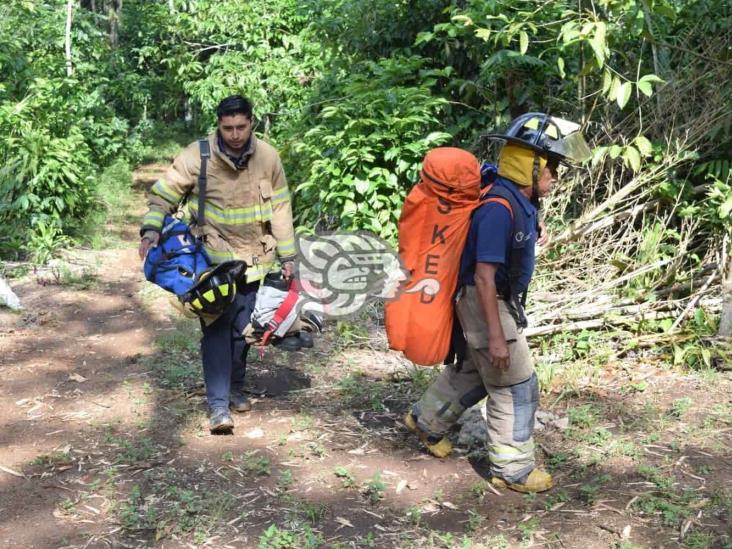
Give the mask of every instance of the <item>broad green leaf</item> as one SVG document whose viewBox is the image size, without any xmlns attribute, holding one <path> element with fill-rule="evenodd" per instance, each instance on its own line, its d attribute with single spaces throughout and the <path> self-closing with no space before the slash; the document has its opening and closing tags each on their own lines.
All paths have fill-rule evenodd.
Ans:
<svg viewBox="0 0 732 549">
<path fill-rule="evenodd" d="M 616 158 L 621 155 L 623 151 L 623 147 L 619 145 L 612 145 L 609 150 L 608 153 L 610 156 L 610 158 Z"/>
<path fill-rule="evenodd" d="M 711 356 L 711 352 L 710 350 L 706 348 L 702 348 L 701 353 L 702 359 L 704 363 L 707 367 L 711 367 L 712 365 Z"/>
<path fill-rule="evenodd" d="M 565 62 L 563 58 L 558 56 L 557 60 L 557 64 L 560 75 L 563 79 L 566 75 L 565 70 Z"/>
<path fill-rule="evenodd" d="M 621 146 L 617 145 L 612 145 L 609 149 L 608 153 L 611 159 L 614 159 L 618 157 L 623 152 L 623 148 Z"/>
<path fill-rule="evenodd" d="M 636 84 L 639 90 L 647 96 L 650 97 L 653 93 L 652 83 L 664 83 L 666 82 L 655 74 L 647 74 L 640 78 Z"/>
<path fill-rule="evenodd" d="M 647 74 L 640 78 L 638 82 L 661 83 L 666 83 L 664 82 L 666 81 L 654 74 Z"/>
<path fill-rule="evenodd" d="M 343 208 L 343 215 L 351 215 L 355 214 L 357 210 L 357 206 L 354 202 L 350 200 L 346 200 L 346 201 Z"/>
<path fill-rule="evenodd" d="M 615 100 L 618 96 L 618 93 L 620 89 L 621 85 L 620 79 L 616 75 L 612 80 L 609 90 L 608 96 L 608 100 L 611 101 Z"/>
<path fill-rule="evenodd" d="M 605 54 L 604 49 L 604 45 L 599 43 L 594 38 L 589 40 L 591 46 L 597 62 L 599 68 L 602 68 L 604 65 Z"/>
<path fill-rule="evenodd" d="M 607 94 L 610 89 L 611 85 L 613 81 L 612 75 L 609 70 L 605 70 L 603 74 L 603 84 L 602 93 Z"/>
<path fill-rule="evenodd" d="M 488 41 L 489 38 L 491 33 L 491 29 L 485 28 L 480 28 L 475 31 L 476 38 L 477 37 L 484 40 L 484 41 Z"/>
<path fill-rule="evenodd" d="M 423 43 L 427 43 L 431 41 L 434 37 L 434 33 L 430 32 L 420 32 L 417 36 L 414 43 L 415 46 Z"/>
<path fill-rule="evenodd" d="M 698 328 L 703 328 L 706 324 L 706 317 L 702 308 L 697 308 L 694 313 L 694 322 Z"/>
<path fill-rule="evenodd" d="M 604 146 L 599 146 L 594 149 L 591 163 L 593 167 L 599 164 L 605 157 L 608 153 L 608 147 Z"/>
<path fill-rule="evenodd" d="M 652 145 L 650 141 L 645 137 L 639 134 L 634 140 L 635 144 L 642 156 L 649 156 L 652 152 Z"/>
<path fill-rule="evenodd" d="M 452 17 L 452 20 L 456 22 L 457 23 L 463 23 L 465 27 L 466 26 L 471 26 L 473 23 L 472 19 L 468 16 L 464 15 L 456 15 Z"/>
<path fill-rule="evenodd" d="M 453 136 L 446 132 L 435 131 L 427 135 L 424 140 L 426 144 L 438 143 L 442 143 L 451 138 Z"/>
<path fill-rule="evenodd" d="M 370 187 L 370 182 L 367 180 L 360 179 L 356 179 L 355 182 L 355 190 L 360 194 L 365 195 L 369 189 Z"/>
<path fill-rule="evenodd" d="M 622 109 L 626 106 L 631 96 L 632 90 L 632 83 L 628 82 L 623 82 L 620 86 L 617 91 L 617 98 L 616 98 L 618 106 Z"/>
<path fill-rule="evenodd" d="M 653 93 L 652 86 L 649 82 L 645 81 L 638 81 L 636 84 L 638 90 L 648 97 L 651 97 Z"/>
<path fill-rule="evenodd" d="M 732 211 L 732 197 L 730 197 L 726 200 L 720 205 L 718 213 L 720 219 L 728 219 Z"/>
<path fill-rule="evenodd" d="M 625 149 L 623 156 L 625 163 L 635 172 L 639 171 L 641 164 L 641 158 L 639 153 L 637 149 L 631 145 L 628 145 Z"/>
<path fill-rule="evenodd" d="M 595 30 L 594 35 L 590 38 L 589 43 L 592 48 L 599 67 L 602 68 L 604 64 L 605 56 L 607 47 L 606 42 L 606 25 L 602 22 L 595 23 Z"/>
<path fill-rule="evenodd" d="M 674 345 L 673 350 L 674 348 L 674 361 L 673 359 L 674 365 L 677 365 L 683 363 L 685 351 L 680 347 L 678 345 Z"/>
<path fill-rule="evenodd" d="M 526 54 L 527 50 L 528 50 L 529 40 L 528 34 L 524 31 L 521 31 L 519 36 L 520 40 L 520 53 L 522 54 Z"/>
<path fill-rule="evenodd" d="M 606 45 L 606 24 L 602 21 L 598 21 L 595 25 L 595 35 L 596 40 L 602 44 L 604 49 Z"/>
</svg>

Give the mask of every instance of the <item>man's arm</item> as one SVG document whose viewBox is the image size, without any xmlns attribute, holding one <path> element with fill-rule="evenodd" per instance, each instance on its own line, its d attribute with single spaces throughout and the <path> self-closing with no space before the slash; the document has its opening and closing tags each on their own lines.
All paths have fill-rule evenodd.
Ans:
<svg viewBox="0 0 732 549">
<path fill-rule="evenodd" d="M 508 346 L 502 327 L 498 310 L 497 291 L 495 283 L 495 276 L 499 265 L 494 263 L 477 262 L 475 272 L 475 285 L 488 328 L 489 350 L 492 365 L 501 369 L 507 369 L 510 365 Z"/>
<path fill-rule="evenodd" d="M 140 232 L 141 236 L 141 243 L 138 251 L 141 259 L 145 258 L 150 248 L 157 246 L 165 215 L 174 213 L 178 208 L 181 201 L 191 190 L 198 178 L 194 171 L 199 169 L 192 165 L 198 157 L 198 143 L 191 145 L 178 156 L 162 178 L 157 181 L 150 190 L 147 201 L 148 211 L 144 216 Z"/>
<path fill-rule="evenodd" d="M 273 190 L 271 199 L 272 207 L 272 220 L 271 224 L 272 234 L 277 241 L 277 255 L 282 265 L 283 275 L 288 279 L 293 273 L 293 264 L 296 254 L 294 228 L 293 224 L 291 199 L 284 171 L 281 162 L 278 157 L 275 167 L 275 172 L 272 177 Z"/>
</svg>

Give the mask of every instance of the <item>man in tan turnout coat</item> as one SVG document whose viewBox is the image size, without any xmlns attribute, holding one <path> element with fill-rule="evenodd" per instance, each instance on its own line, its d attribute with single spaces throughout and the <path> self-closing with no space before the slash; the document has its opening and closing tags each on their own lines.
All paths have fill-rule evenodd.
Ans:
<svg viewBox="0 0 732 549">
<path fill-rule="evenodd" d="M 164 176 L 152 186 L 148 199 L 148 211 L 142 219 L 140 255 L 143 259 L 150 248 L 157 244 L 165 215 L 176 211 L 183 200 L 187 198 L 193 234 L 202 238 L 206 252 L 214 264 L 236 259 L 246 262 L 246 284 L 240 284 L 233 304 L 211 324 L 202 326 L 201 350 L 212 432 L 228 432 L 234 427 L 228 408 L 243 412 L 252 408 L 243 391 L 248 346 L 242 337 L 243 328 L 249 323 L 260 279 L 280 266 L 286 278 L 292 275 L 295 247 L 290 195 L 281 161 L 277 152 L 272 146 L 258 139 L 252 132 L 252 105 L 243 96 L 232 96 L 223 100 L 217 108 L 218 128 L 208 138 L 210 153 L 206 173 L 204 224 L 199 224 L 198 181 L 201 165 L 201 153 L 198 142 L 191 143 L 175 160 Z"/>
</svg>

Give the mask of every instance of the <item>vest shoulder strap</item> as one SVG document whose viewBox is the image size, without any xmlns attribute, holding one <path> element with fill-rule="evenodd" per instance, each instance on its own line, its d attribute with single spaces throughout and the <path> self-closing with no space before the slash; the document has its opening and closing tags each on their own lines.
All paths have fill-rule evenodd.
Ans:
<svg viewBox="0 0 732 549">
<path fill-rule="evenodd" d="M 209 142 L 207 138 L 199 140 L 200 161 L 200 171 L 198 179 L 198 210 L 197 225 L 202 227 L 205 223 L 205 206 L 207 179 L 207 164 L 211 154 Z"/>
<path fill-rule="evenodd" d="M 511 191 L 503 187 L 495 185 L 491 185 L 481 196 L 481 205 L 485 203 L 492 202 L 502 203 L 509 211 L 513 220 L 512 245 L 512 249 L 522 249 L 525 245 L 525 238 L 528 233 L 528 219 L 522 206 Z"/>
</svg>

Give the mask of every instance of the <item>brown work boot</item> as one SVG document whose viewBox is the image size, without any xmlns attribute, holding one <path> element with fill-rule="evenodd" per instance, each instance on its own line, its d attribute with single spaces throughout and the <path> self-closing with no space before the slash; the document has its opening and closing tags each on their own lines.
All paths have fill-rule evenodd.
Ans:
<svg viewBox="0 0 732 549">
<path fill-rule="evenodd" d="M 439 458 L 443 458 L 449 455 L 452 450 L 451 442 L 445 437 L 441 437 L 441 438 L 430 436 L 418 427 L 415 416 L 409 411 L 404 418 L 404 424 L 410 431 L 418 435 L 420 440 L 431 454 Z"/>
<path fill-rule="evenodd" d="M 510 482 L 495 476 L 491 478 L 491 484 L 498 488 L 508 488 L 515 491 L 525 493 L 534 493 L 547 491 L 553 487 L 553 481 L 550 474 L 539 469 L 533 469 L 522 482 Z"/>
<path fill-rule="evenodd" d="M 217 408 L 212 410 L 211 409 L 209 421 L 211 434 L 230 434 L 234 427 L 234 423 L 227 409 L 223 408 Z"/>
<path fill-rule="evenodd" d="M 247 396 L 242 393 L 232 393 L 230 396 L 230 401 L 229 408 L 235 412 L 244 413 L 250 411 L 252 408 L 252 404 L 250 400 Z"/>
</svg>

